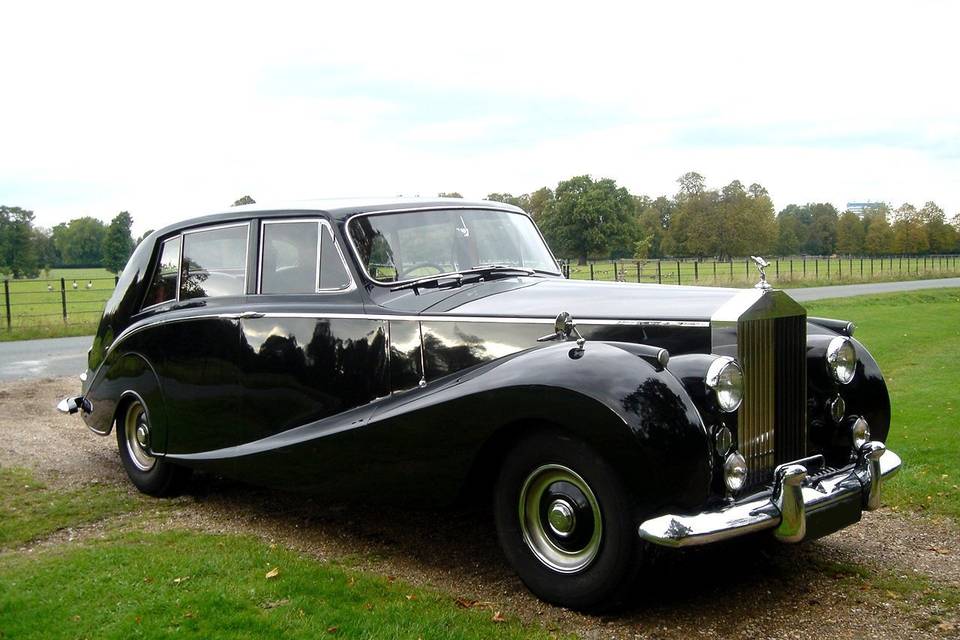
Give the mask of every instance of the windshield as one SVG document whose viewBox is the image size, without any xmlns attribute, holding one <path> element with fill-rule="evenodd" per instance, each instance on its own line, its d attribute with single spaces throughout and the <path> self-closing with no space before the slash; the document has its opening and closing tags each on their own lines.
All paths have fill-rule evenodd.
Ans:
<svg viewBox="0 0 960 640">
<path fill-rule="evenodd" d="M 379 282 L 390 283 L 493 265 L 530 269 L 559 274 L 557 265 L 532 221 L 524 214 L 490 210 L 432 210 L 358 216 L 350 222 L 349 231 L 362 265 L 371 278 Z"/>
</svg>

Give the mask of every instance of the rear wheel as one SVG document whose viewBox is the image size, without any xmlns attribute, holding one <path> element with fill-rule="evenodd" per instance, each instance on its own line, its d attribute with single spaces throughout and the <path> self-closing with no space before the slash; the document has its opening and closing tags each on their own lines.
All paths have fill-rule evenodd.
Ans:
<svg viewBox="0 0 960 640">
<path fill-rule="evenodd" d="M 540 598 L 560 605 L 578 609 L 593 609 L 614 606 L 626 594 L 639 565 L 641 546 L 634 527 L 631 502 L 619 479 L 607 463 L 584 442 L 550 433 L 538 433 L 520 442 L 506 457 L 496 484 L 494 508 L 499 541 L 506 556 L 525 584 Z"/>
<path fill-rule="evenodd" d="M 158 496 L 173 495 L 182 489 L 191 474 L 190 470 L 176 465 L 160 457 L 152 455 L 150 441 L 151 433 L 148 409 L 138 397 L 128 401 L 117 422 L 116 433 L 121 460 L 129 478 L 140 491 L 149 495 Z"/>
</svg>

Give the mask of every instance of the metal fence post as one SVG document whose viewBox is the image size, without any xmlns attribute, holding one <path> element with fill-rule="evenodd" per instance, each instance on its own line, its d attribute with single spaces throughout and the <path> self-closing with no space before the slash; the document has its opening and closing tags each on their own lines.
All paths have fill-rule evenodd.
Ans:
<svg viewBox="0 0 960 640">
<path fill-rule="evenodd" d="M 803 278 L 806 279 L 807 272 L 806 267 L 806 256 L 804 255 L 802 259 L 803 265 Z"/>
<path fill-rule="evenodd" d="M 9 288 L 9 280 L 5 279 L 4 282 L 4 290 L 6 313 L 6 318 L 7 322 L 8 330 L 12 330 L 12 325 L 11 308 Z"/>
<path fill-rule="evenodd" d="M 658 258 L 657 265 L 657 276 L 658 284 L 662 284 L 662 275 L 661 262 Z"/>
<path fill-rule="evenodd" d="M 729 264 L 730 270 L 730 281 L 732 284 L 733 280 L 733 259 L 731 256 Z"/>
<path fill-rule="evenodd" d="M 592 262 L 589 264 L 590 280 L 594 280 L 594 266 Z"/>
<path fill-rule="evenodd" d="M 699 278 L 698 273 L 698 267 L 699 261 L 695 261 L 694 264 L 695 278 L 695 282 L 698 282 Z"/>
<path fill-rule="evenodd" d="M 681 284 L 680 267 L 680 262 L 681 261 L 677 260 L 677 284 L 679 285 Z"/>
<path fill-rule="evenodd" d="M 636 263 L 636 275 L 637 283 L 641 283 L 641 264 L 638 260 Z"/>
<path fill-rule="evenodd" d="M 61 297 L 62 313 L 62 317 L 65 324 L 67 321 L 67 310 L 66 299 L 65 278 L 61 277 L 60 281 L 61 287 Z"/>
<path fill-rule="evenodd" d="M 819 257 L 815 258 L 815 280 L 819 279 Z"/>
<path fill-rule="evenodd" d="M 775 259 L 775 270 L 776 276 L 779 280 L 779 258 Z"/>
<path fill-rule="evenodd" d="M 119 279 L 119 275 L 118 274 L 114 276 L 115 286 L 115 288 L 118 284 Z"/>
<path fill-rule="evenodd" d="M 861 256 L 860 261 L 860 273 L 861 279 L 863 276 L 863 259 Z"/>
<path fill-rule="evenodd" d="M 713 262 L 713 278 L 715 284 L 717 281 L 717 264 L 715 259 Z"/>
<path fill-rule="evenodd" d="M 749 263 L 750 261 L 748 257 L 746 260 L 745 258 L 745 276 L 748 280 L 750 276 L 749 267 Z"/>
</svg>

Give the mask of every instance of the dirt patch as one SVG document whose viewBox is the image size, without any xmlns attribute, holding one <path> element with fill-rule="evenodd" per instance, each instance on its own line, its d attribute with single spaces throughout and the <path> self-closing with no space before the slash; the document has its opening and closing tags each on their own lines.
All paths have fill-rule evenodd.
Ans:
<svg viewBox="0 0 960 640">
<path fill-rule="evenodd" d="M 826 634 L 834 638 L 960 637 L 960 612 L 934 600 L 873 587 L 867 579 L 862 590 L 852 589 L 847 566 L 904 579 L 922 577 L 937 585 L 960 585 L 960 530 L 950 521 L 934 523 L 921 517 L 884 510 L 865 514 L 862 522 L 834 536 L 797 546 L 780 545 L 767 538 L 751 539 L 684 552 L 659 552 L 625 608 L 612 616 L 588 616 L 547 605 L 530 595 L 502 558 L 488 512 L 411 511 L 326 504 L 310 497 L 264 490 L 200 475 L 189 494 L 123 526 L 145 526 L 152 529 L 186 527 L 204 531 L 253 534 L 325 561 L 334 561 L 417 584 L 433 586 L 453 596 L 494 603 L 499 611 L 558 630 L 572 631 L 586 638 L 636 638 L 739 637 L 800 638 Z M 87 431 L 78 417 L 61 416 L 53 407 L 60 398 L 77 390 L 75 380 L 56 379 L 5 385 L 0 390 L 0 464 L 32 467 L 48 481 L 78 486 L 92 482 L 126 483 L 113 437 L 101 438 Z M 93 526 L 70 536 L 99 537 L 104 526 Z"/>
</svg>

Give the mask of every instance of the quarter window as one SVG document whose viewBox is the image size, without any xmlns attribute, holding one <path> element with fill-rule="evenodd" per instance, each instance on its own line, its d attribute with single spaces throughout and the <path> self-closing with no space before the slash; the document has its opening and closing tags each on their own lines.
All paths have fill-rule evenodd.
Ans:
<svg viewBox="0 0 960 640">
<path fill-rule="evenodd" d="M 162 243 L 160 255 L 144 306 L 148 307 L 175 299 L 177 290 L 177 278 L 179 270 L 181 240 L 179 236 Z"/>
<path fill-rule="evenodd" d="M 244 295 L 245 291 L 246 256 L 248 225 L 242 225 L 185 233 L 183 237 L 183 258 L 181 267 L 180 300 L 195 298 Z"/>
<path fill-rule="evenodd" d="M 324 225 L 322 231 L 321 265 L 319 289 L 324 290 L 340 290 L 349 288 L 351 281 L 342 257 L 338 248 L 332 237 L 330 228 Z"/>
</svg>

